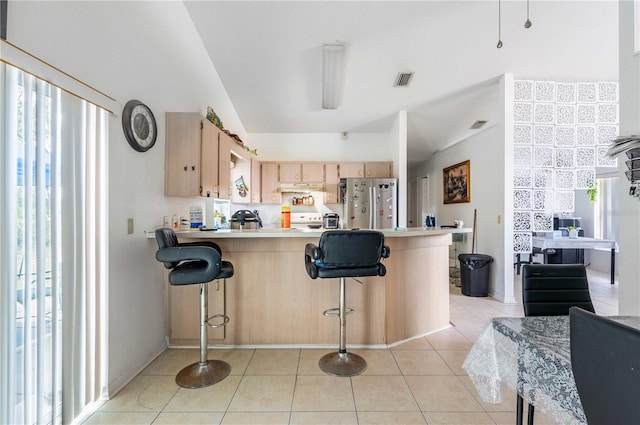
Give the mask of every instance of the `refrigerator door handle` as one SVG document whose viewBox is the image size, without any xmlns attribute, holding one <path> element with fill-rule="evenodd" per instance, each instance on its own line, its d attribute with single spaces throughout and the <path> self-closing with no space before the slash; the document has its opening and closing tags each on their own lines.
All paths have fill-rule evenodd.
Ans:
<svg viewBox="0 0 640 425">
<path fill-rule="evenodd" d="M 375 201 L 375 189 L 372 185 L 369 188 L 369 229 L 375 229 L 376 227 L 375 217 L 375 212 L 377 207 Z"/>
</svg>

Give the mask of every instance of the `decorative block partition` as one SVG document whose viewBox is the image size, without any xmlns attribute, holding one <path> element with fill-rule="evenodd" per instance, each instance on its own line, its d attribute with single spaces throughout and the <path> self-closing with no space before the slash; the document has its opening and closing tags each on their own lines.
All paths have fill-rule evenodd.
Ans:
<svg viewBox="0 0 640 425">
<path fill-rule="evenodd" d="M 608 146 L 618 135 L 619 113 L 619 90 L 617 82 L 567 82 L 514 80 L 513 127 L 513 205 L 514 209 L 513 226 L 513 241 L 514 253 L 530 253 L 532 249 L 532 232 L 553 231 L 553 213 L 574 212 L 576 190 L 588 189 L 595 184 L 596 167 L 617 167 L 617 160 L 606 157 Z"/>
</svg>

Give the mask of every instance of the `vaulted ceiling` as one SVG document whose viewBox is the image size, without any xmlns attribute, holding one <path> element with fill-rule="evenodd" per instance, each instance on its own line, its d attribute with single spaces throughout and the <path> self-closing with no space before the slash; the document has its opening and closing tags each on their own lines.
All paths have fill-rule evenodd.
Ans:
<svg viewBox="0 0 640 425">
<path fill-rule="evenodd" d="M 497 82 L 502 73 L 512 73 L 515 78 L 563 81 L 618 81 L 618 6 L 616 0 L 596 1 L 530 1 L 532 28 L 524 29 L 527 12 L 527 1 L 501 1 L 501 37 L 504 47 L 497 49 L 499 1 L 449 1 L 185 1 L 188 12 L 248 133 L 303 133 L 388 132 L 399 110 L 408 112 L 408 158 L 414 161 L 427 159 L 433 153 L 470 136 L 474 130 L 468 129 L 475 120 L 488 120 L 487 128 L 499 120 Z M 346 75 L 342 105 L 336 110 L 321 109 L 322 45 L 337 42 L 346 45 Z M 415 72 L 409 87 L 392 87 L 398 72 Z"/>
</svg>

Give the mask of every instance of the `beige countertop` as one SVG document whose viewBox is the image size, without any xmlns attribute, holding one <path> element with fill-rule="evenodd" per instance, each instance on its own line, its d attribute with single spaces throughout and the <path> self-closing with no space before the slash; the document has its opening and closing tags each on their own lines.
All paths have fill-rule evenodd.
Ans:
<svg viewBox="0 0 640 425">
<path fill-rule="evenodd" d="M 300 229 L 262 228 L 264 229 L 201 231 L 197 230 L 176 232 L 177 236 L 181 238 L 203 239 L 232 238 L 301 238 L 318 237 L 327 229 Z M 448 228 L 428 229 L 424 228 L 388 229 L 379 229 L 387 237 L 399 238 L 448 234 L 453 233 L 471 233 L 473 228 Z"/>
</svg>

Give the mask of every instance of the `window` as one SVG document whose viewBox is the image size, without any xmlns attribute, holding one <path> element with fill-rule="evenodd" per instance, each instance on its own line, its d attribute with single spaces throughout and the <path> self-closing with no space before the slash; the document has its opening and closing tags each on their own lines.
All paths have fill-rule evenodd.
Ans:
<svg viewBox="0 0 640 425">
<path fill-rule="evenodd" d="M 596 179 L 597 196 L 594 205 L 594 238 L 616 240 L 618 228 L 617 218 L 615 212 L 615 205 L 617 205 L 617 191 L 618 177 L 605 177 Z"/>
</svg>

